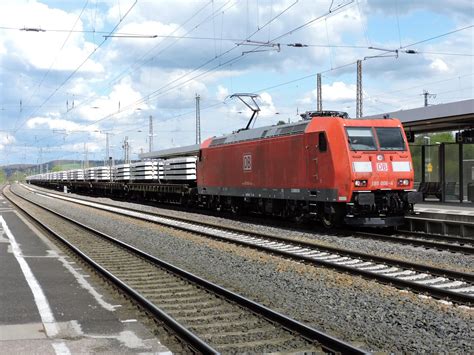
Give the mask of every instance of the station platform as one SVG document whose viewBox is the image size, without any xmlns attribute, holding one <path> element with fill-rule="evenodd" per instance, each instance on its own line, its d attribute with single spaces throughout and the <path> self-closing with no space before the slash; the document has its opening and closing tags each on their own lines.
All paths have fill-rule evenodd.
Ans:
<svg viewBox="0 0 474 355">
<path fill-rule="evenodd" d="M 134 318 L 134 314 L 121 298 L 114 294 L 100 283 L 94 275 L 90 275 L 63 253 L 40 232 L 12 208 L 8 201 L 0 194 L 0 354 L 73 354 L 96 353 L 139 353 L 172 354 L 139 320 Z"/>
<path fill-rule="evenodd" d="M 443 203 L 439 202 L 432 202 L 426 201 L 421 203 L 417 203 L 415 206 L 415 211 L 428 217 L 438 217 L 443 216 L 450 219 L 464 221 L 470 221 L 474 222 L 474 203 L 457 203 L 447 202 Z"/>
<path fill-rule="evenodd" d="M 414 209 L 416 214 L 405 218 L 406 223 L 403 229 L 414 231 L 439 234 L 444 235 L 453 235 L 471 238 L 474 238 L 474 203 L 459 203 L 447 202 L 443 203 L 439 202 L 424 201 L 415 205 Z"/>
</svg>

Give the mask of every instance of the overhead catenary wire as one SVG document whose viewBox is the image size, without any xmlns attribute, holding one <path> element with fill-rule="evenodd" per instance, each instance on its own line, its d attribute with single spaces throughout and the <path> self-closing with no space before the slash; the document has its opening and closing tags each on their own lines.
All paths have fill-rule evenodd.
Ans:
<svg viewBox="0 0 474 355">
<path fill-rule="evenodd" d="M 106 37 L 99 45 L 95 47 L 89 55 L 69 74 L 64 81 L 62 81 L 58 87 L 45 99 L 38 109 L 28 116 L 32 116 L 38 111 L 73 77 L 82 67 L 97 51 L 107 41 Z M 130 7 L 124 15 L 120 19 L 118 22 L 110 32 L 113 33 L 123 21 L 131 11 L 139 0 L 135 0 L 135 1 Z M 24 121 L 19 125 L 19 127 L 14 128 L 16 133 L 26 122 L 26 120 L 22 120 Z"/>
<path fill-rule="evenodd" d="M 474 25 L 468 25 L 470 26 L 466 26 L 444 33 L 431 37 L 406 45 L 400 48 L 401 49 L 407 48 L 410 47 L 423 43 L 427 42 L 443 37 L 459 32 L 463 31 L 467 29 L 472 28 L 474 27 Z"/>
<path fill-rule="evenodd" d="M 179 80 L 184 78 L 189 75 L 197 71 L 211 63 L 217 59 L 229 53 L 240 45 L 237 45 L 226 51 L 221 54 L 220 56 L 212 58 L 203 63 L 197 67 L 176 79 L 173 80 L 167 83 L 163 86 L 149 94 L 123 108 L 125 110 L 132 108 L 157 96 L 164 93 L 160 91 L 168 87 Z M 241 58 L 241 55 L 233 58 L 232 59 L 213 67 L 177 85 L 171 87 L 171 89 L 174 89 L 181 86 L 188 82 L 204 75 L 220 67 L 222 67 L 237 59 Z M 251 34 L 247 39 L 252 37 L 252 36 L 266 27 L 275 20 L 285 13 L 299 1 L 297 0 L 291 4 L 258 29 Z M 103 121 L 112 117 L 117 113 L 114 112 L 107 115 L 100 119 L 95 121 L 90 124 L 94 124 Z M 169 92 L 169 89 L 164 92 Z"/>
<path fill-rule="evenodd" d="M 308 77 L 313 76 L 313 74 L 311 75 L 305 76 Z M 350 64 L 343 65 L 346 66 L 352 64 L 351 62 Z M 421 42 L 417 42 L 420 43 L 424 42 L 427 40 L 425 40 Z M 418 52 L 421 53 L 428 53 L 426 52 Z M 441 36 L 438 36 L 434 38 L 438 38 Z M 282 86 L 282 84 L 278 85 L 276 86 Z M 295 80 L 290 81 L 293 82 L 295 82 Z M 468 26 L 468 28 L 471 27 L 473 26 Z M 336 69 L 338 68 L 333 68 Z M 412 45 L 414 45 L 413 43 Z"/>
<path fill-rule="evenodd" d="M 145 57 L 156 49 L 163 44 L 162 41 L 147 51 L 125 69 L 108 81 L 107 85 L 101 88 L 98 92 L 102 92 L 107 88 L 111 86 L 127 74 L 131 74 L 135 72 L 143 66 L 151 61 L 154 57 L 158 56 L 168 49 L 187 34 L 193 31 L 198 28 L 204 23 L 210 19 L 215 14 L 212 14 L 197 24 L 192 27 L 191 29 L 186 31 L 184 35 L 180 36 L 174 36 L 173 34 L 180 30 L 182 28 L 213 2 L 211 0 L 195 12 L 179 26 L 174 29 L 169 35 L 160 36 L 160 38 L 166 38 L 175 39 L 176 41 L 168 45 L 155 54 L 151 57 L 145 60 Z M 98 97 L 98 94 L 96 93 L 86 100 L 82 102 L 74 108 L 81 107 Z M 221 10 L 233 0 L 229 0 L 218 9 L 217 11 Z"/>
<path fill-rule="evenodd" d="M 291 34 L 295 31 L 302 29 L 302 28 L 311 24 L 318 20 L 323 18 L 329 14 L 331 14 L 335 11 L 331 11 L 331 13 L 324 14 L 305 23 L 292 30 L 289 31 L 277 37 L 273 41 L 282 38 L 287 35 Z M 239 56 L 233 58 L 194 77 L 178 85 L 178 87 L 196 78 L 204 75 L 217 68 L 221 66 L 226 65 L 242 58 L 243 57 Z M 294 1 L 296 2 L 291 5 L 269 21 L 263 26 L 258 28 L 254 33 L 249 36 L 249 38 L 264 28 L 270 23 L 287 11 L 299 1 Z M 90 124 L 91 125 L 107 119 L 114 116 L 117 113 L 112 113 Z M 149 97 L 147 98 L 143 98 L 134 103 L 128 106 L 133 107 L 151 98 Z M 353 2 L 353 1 L 340 6 L 335 10 L 339 10 Z M 229 52 L 236 47 L 226 51 Z M 170 88 L 172 89 L 176 88 L 176 86 Z M 124 109 L 131 108 L 129 107 L 125 107 Z M 333 69 L 338 69 L 337 67 Z M 255 47 L 259 48 L 260 46 Z M 347 64 L 346 66 L 351 64 Z M 167 92 L 171 90 L 167 90 Z M 213 59 L 209 60 L 212 61 Z"/>
<path fill-rule="evenodd" d="M 71 28 L 67 33 L 67 35 L 55 57 L 51 63 L 48 69 L 43 75 L 39 83 L 38 83 L 33 91 L 27 100 L 25 100 L 25 104 L 23 107 L 27 107 L 26 103 L 28 103 L 31 99 L 36 94 L 51 71 L 53 66 L 56 62 L 60 53 L 64 48 L 77 24 L 85 10 L 90 0 L 86 0 L 80 12 Z M 20 114 L 17 118 L 17 121 L 20 117 Z M 17 122 L 15 122 L 14 127 L 15 127 Z"/>
<path fill-rule="evenodd" d="M 474 54 L 464 53 L 459 53 L 441 52 L 423 51 L 421 51 L 417 50 L 416 53 L 421 54 L 431 54 L 438 55 L 455 56 L 474 57 Z"/>
<path fill-rule="evenodd" d="M 170 91 L 180 87 L 190 81 L 198 78 L 207 75 L 217 69 L 223 67 L 241 60 L 245 56 L 239 55 L 215 66 L 180 83 L 170 87 L 173 83 L 206 66 L 206 65 L 218 58 L 212 58 L 191 71 L 176 79 L 166 84 L 160 88 L 140 99 L 128 105 L 125 109 L 129 109 L 134 107 L 139 104 L 162 95 Z M 324 18 L 329 15 L 333 15 L 340 10 L 354 2 L 352 0 L 340 5 L 334 10 L 323 14 L 304 23 L 291 30 L 287 31 L 270 41 L 272 43 L 305 27 L 315 22 Z M 297 0 L 291 4 L 277 15 L 255 31 L 247 38 L 250 38 L 258 32 L 260 31 L 285 13 L 299 1 Z M 94 124 L 112 117 L 117 113 L 112 113 L 98 120 L 94 121 Z M 238 44 L 225 52 L 221 55 L 227 54 L 239 46 Z M 265 44 L 256 46 L 254 50 L 248 51 L 249 54 L 265 45 Z M 162 90 L 168 87 L 168 89 L 162 92 Z"/>
<path fill-rule="evenodd" d="M 442 83 L 453 80 L 458 80 L 461 78 L 469 77 L 474 75 L 474 73 L 464 73 L 466 74 L 461 74 L 456 76 L 445 79 L 435 81 L 425 82 L 421 84 L 416 85 L 399 89 L 382 92 L 379 92 L 375 95 L 371 95 L 371 97 L 378 97 L 390 94 L 401 92 L 406 92 L 409 90 L 418 88 L 423 87 L 428 85 L 432 85 Z"/>
<path fill-rule="evenodd" d="M 399 44 L 399 48 L 402 48 L 401 37 L 400 23 L 399 18 L 398 0 L 395 0 L 395 8 L 396 18 L 398 34 Z"/>
<path fill-rule="evenodd" d="M 285 13 L 291 8 L 299 2 L 296 0 L 277 15 L 272 18 L 265 24 L 252 33 L 248 38 L 250 38 L 257 33 L 266 27 Z M 192 78 L 187 80 L 183 83 L 179 84 L 181 85 L 194 79 L 210 72 L 221 66 L 227 65 L 232 61 L 236 59 L 240 59 L 242 56 L 237 56 L 229 61 L 225 62 L 202 73 Z M 134 107 L 139 104 L 145 102 L 151 98 L 149 94 L 148 97 L 145 97 L 130 104 L 125 107 L 123 107 L 121 111 L 122 113 L 127 110 Z M 211 59 L 202 64 L 190 72 L 175 80 L 164 85 L 164 87 L 168 86 L 171 83 L 196 71 L 205 66 L 209 63 L 213 61 L 218 58 L 211 58 Z M 89 127 L 94 125 L 100 122 L 115 116 L 117 112 L 113 112 L 98 120 L 92 122 L 84 127 Z M 238 44 L 230 49 L 222 53 L 220 56 L 222 56 L 230 52 L 234 49 L 238 47 Z M 161 89 L 159 89 L 154 92 L 157 92 Z M 176 86 L 171 88 L 174 89 Z M 298 27 L 301 28 L 301 26 Z"/>
</svg>

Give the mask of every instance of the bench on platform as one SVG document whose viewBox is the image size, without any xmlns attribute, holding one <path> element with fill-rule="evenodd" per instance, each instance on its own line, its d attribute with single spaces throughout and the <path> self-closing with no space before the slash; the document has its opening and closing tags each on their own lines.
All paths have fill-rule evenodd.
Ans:
<svg viewBox="0 0 474 355">
<path fill-rule="evenodd" d="M 423 199 L 424 199 L 429 195 L 433 195 L 437 197 L 435 198 L 441 199 L 441 184 L 438 182 L 421 182 L 419 188 L 418 186 L 418 191 L 423 193 Z"/>
</svg>

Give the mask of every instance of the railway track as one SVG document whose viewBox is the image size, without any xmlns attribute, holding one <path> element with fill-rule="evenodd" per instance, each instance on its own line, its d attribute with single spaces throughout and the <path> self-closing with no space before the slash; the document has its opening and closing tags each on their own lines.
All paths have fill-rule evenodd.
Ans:
<svg viewBox="0 0 474 355">
<path fill-rule="evenodd" d="M 308 263 L 327 267 L 355 275 L 377 280 L 401 289 L 407 289 L 436 298 L 468 305 L 474 305 L 474 274 L 455 271 L 383 257 L 365 254 L 350 250 L 323 245 L 313 242 L 296 241 L 292 239 L 268 234 L 253 232 L 237 228 L 225 227 L 210 223 L 195 220 L 191 221 L 181 218 L 165 216 L 159 214 L 140 211 L 132 208 L 125 208 L 42 192 L 36 192 L 37 194 L 60 199 L 66 201 L 174 228 L 183 230 L 223 241 L 245 246 Z"/>
<path fill-rule="evenodd" d="M 360 238 L 390 242 L 399 244 L 410 245 L 427 249 L 433 249 L 441 251 L 447 251 L 460 253 L 468 255 L 474 255 L 474 238 L 455 236 L 451 236 L 429 233 L 425 233 L 400 230 L 393 234 L 376 233 L 372 231 L 352 231 L 343 229 L 336 232 L 349 237 Z M 44 191 L 38 190 L 26 185 L 21 185 L 25 188 L 33 192 L 40 193 L 45 193 Z M 53 192 L 47 192 L 57 196 L 64 196 L 64 194 Z M 131 208 L 121 207 L 129 210 L 142 212 L 142 211 Z M 104 203 L 100 203 L 106 206 L 116 207 L 115 205 Z M 87 201 L 89 200 L 76 197 L 75 198 L 79 200 Z M 165 214 L 160 214 L 160 216 L 169 216 Z"/>
<path fill-rule="evenodd" d="M 371 232 L 358 232 L 355 234 L 352 232 L 348 233 L 349 236 L 358 237 L 391 242 L 402 244 L 411 245 L 429 249 L 434 249 L 444 251 L 459 252 L 468 255 L 474 255 L 474 239 L 465 237 L 451 236 L 424 233 L 420 233 L 405 231 L 397 231 L 396 233 L 391 235 Z"/>
<path fill-rule="evenodd" d="M 364 352 L 346 343 L 274 311 L 255 302 L 198 277 L 90 227 L 17 194 L 13 191 L 6 195 L 4 190 L 4 196 L 48 232 L 67 246 L 136 302 L 150 314 L 157 318 L 176 334 L 193 351 L 205 353 L 236 352 L 319 352 L 364 354 Z M 54 230 L 29 211 L 30 208 L 38 210 L 60 220 L 81 230 L 81 232 L 62 234 Z M 13 200 L 21 199 L 21 204 Z M 29 207 L 24 207 L 25 202 Z"/>
</svg>

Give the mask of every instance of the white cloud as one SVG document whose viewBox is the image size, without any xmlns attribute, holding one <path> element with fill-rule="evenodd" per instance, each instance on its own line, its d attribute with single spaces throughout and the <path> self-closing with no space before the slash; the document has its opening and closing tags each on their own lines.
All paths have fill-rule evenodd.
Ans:
<svg viewBox="0 0 474 355">
<path fill-rule="evenodd" d="M 375 11 L 378 16 L 380 11 L 385 14 L 392 15 L 397 12 L 401 15 L 404 15 L 412 13 L 416 11 L 427 10 L 455 17 L 457 19 L 461 19 L 464 21 L 472 22 L 473 5 L 471 0 L 443 0 L 442 3 L 433 0 L 403 1 L 370 0 L 366 0 L 367 5 L 367 11 Z"/>
<path fill-rule="evenodd" d="M 438 58 L 434 60 L 433 60 L 431 64 L 430 63 L 430 68 L 440 72 L 445 72 L 449 71 L 449 67 L 448 66 L 442 59 Z"/>
<path fill-rule="evenodd" d="M 217 100 L 222 101 L 223 101 L 229 96 L 229 92 L 228 88 L 225 87 L 221 85 L 218 85 L 217 90 L 216 96 Z"/>
<path fill-rule="evenodd" d="M 76 152 L 84 152 L 84 143 L 75 143 L 71 144 L 67 144 L 60 147 L 65 151 Z M 90 153 L 94 153 L 103 151 L 104 147 L 101 145 L 95 142 L 88 142 L 86 145 L 87 152 Z"/>
<path fill-rule="evenodd" d="M 310 75 L 323 71 L 323 108 L 348 111 L 354 115 L 356 70 L 353 64 L 337 70 L 328 70 L 377 53 L 366 48 L 370 45 L 388 48 L 399 48 L 397 25 L 399 19 L 403 45 L 423 40 L 424 33 L 439 34 L 436 23 L 427 22 L 424 31 L 411 31 L 414 13 L 426 20 L 434 11 L 449 32 L 472 20 L 468 15 L 472 5 L 470 0 L 446 0 L 441 7 L 429 0 L 411 1 L 359 0 L 297 31 L 291 30 L 327 12 L 331 1 L 300 1 L 264 28 L 265 23 L 292 4 L 294 0 L 210 2 L 182 0 L 140 1 L 124 19 L 125 13 L 136 0 L 89 2 L 76 26 L 76 30 L 109 32 L 122 20 L 115 33 L 130 33 L 189 36 L 202 39 L 166 38 L 109 38 L 77 73 L 72 72 L 104 38 L 100 33 L 72 32 L 65 46 L 60 49 L 85 2 L 79 1 L 25 0 L 2 0 L 0 4 L 0 22 L 2 26 L 60 29 L 66 32 L 30 32 L 0 29 L 0 102 L 1 106 L 0 127 L 13 132 L 22 122 L 26 122 L 14 137 L 17 143 L 8 147 L 34 146 L 35 152 L 42 145 L 60 154 L 66 149 L 81 151 L 85 140 L 95 144 L 99 155 L 103 155 L 105 136 L 95 131 L 111 131 L 115 154 L 119 155 L 122 138 L 128 134 L 135 151 L 147 147 L 146 135 L 148 115 L 154 116 L 157 135 L 155 146 L 163 148 L 194 143 L 194 111 L 196 94 L 201 95 L 203 137 L 230 132 L 245 126 L 251 113 L 238 101 L 227 99 L 223 105 L 216 105 L 235 92 L 248 92 L 275 87 L 262 93 L 259 103 L 262 110 L 255 126 L 276 123 L 279 119 L 286 120 L 298 110 L 314 110 L 316 106 L 315 78 Z M 471 29 L 416 45 L 417 55 L 401 53 L 399 57 L 363 61 L 364 113 L 377 113 L 420 105 L 423 88 L 437 94 L 437 101 L 472 98 L 473 57 L 444 55 L 439 53 L 471 53 L 473 33 Z M 242 51 L 254 49 L 252 45 L 235 47 L 239 39 L 244 39 L 256 31 L 251 40 L 264 42 L 288 33 L 277 40 L 282 49 L 242 55 Z M 69 134 L 65 138 L 52 134 L 53 130 L 88 131 L 85 135 Z M 290 42 L 317 45 L 301 48 L 289 47 Z M 323 47 L 328 44 L 358 46 L 365 48 Z M 379 31 L 380 16 L 384 16 L 384 31 Z M 53 61 L 52 72 L 44 76 Z M 64 87 L 59 85 L 72 74 Z M 303 81 L 294 80 L 302 77 L 309 77 Z"/>
<path fill-rule="evenodd" d="M 356 94 L 356 85 L 352 84 L 347 84 L 339 81 L 329 85 L 322 85 L 322 99 L 326 101 L 338 101 L 351 100 L 355 100 Z"/>
<path fill-rule="evenodd" d="M 8 55 L 17 57 L 20 61 L 25 62 L 35 68 L 46 70 L 54 63 L 53 70 L 59 71 L 76 69 L 94 49 L 95 45 L 84 40 L 84 35 L 80 33 L 71 33 L 67 39 L 68 33 L 49 31 L 44 32 L 20 31 L 8 31 L 8 35 L 0 35 L 0 48 L 4 47 Z M 20 1 L 13 3 L 8 3 L 0 5 L 0 22 L 4 26 L 27 28 L 34 28 L 46 30 L 51 29 L 70 29 L 77 18 L 76 14 L 57 9 L 50 8 L 46 5 L 35 1 Z M 80 70 L 95 73 L 103 71 L 102 65 L 90 59 Z M 82 23 L 79 19 L 75 30 L 83 30 Z"/>
<path fill-rule="evenodd" d="M 16 141 L 15 137 L 10 134 L 4 132 L 0 132 L 0 150 L 4 150 L 7 145 L 11 145 L 15 143 Z"/>
<path fill-rule="evenodd" d="M 327 101 L 334 103 L 337 102 L 355 101 L 356 95 L 356 85 L 352 84 L 347 84 L 343 82 L 337 81 L 330 84 L 323 84 L 321 89 L 322 95 L 322 99 L 323 103 Z M 316 104 L 317 90 L 315 88 L 310 94 L 305 95 L 303 99 L 299 101 L 302 104 L 313 104 L 314 107 Z"/>
<path fill-rule="evenodd" d="M 259 105 L 261 110 L 260 115 L 262 117 L 274 117 L 277 111 L 273 102 L 272 97 L 268 92 L 264 92 L 260 94 L 260 96 Z"/>
<path fill-rule="evenodd" d="M 93 132 L 97 129 L 93 126 L 87 126 L 79 124 L 73 121 L 52 117 L 33 117 L 26 122 L 26 126 L 31 129 L 42 128 L 47 128 L 51 130 L 57 130 L 59 134 L 66 134 L 73 133 L 78 131 Z"/>
<path fill-rule="evenodd" d="M 131 81 L 129 77 L 126 77 L 119 83 L 115 85 L 109 95 L 97 98 L 83 105 L 78 108 L 79 112 L 81 118 L 87 121 L 95 121 L 111 115 L 113 115 L 114 120 L 121 120 L 126 119 L 132 115 L 135 110 L 147 110 L 150 106 L 145 102 L 139 102 L 142 98 L 141 93 L 134 89 Z"/>
</svg>

